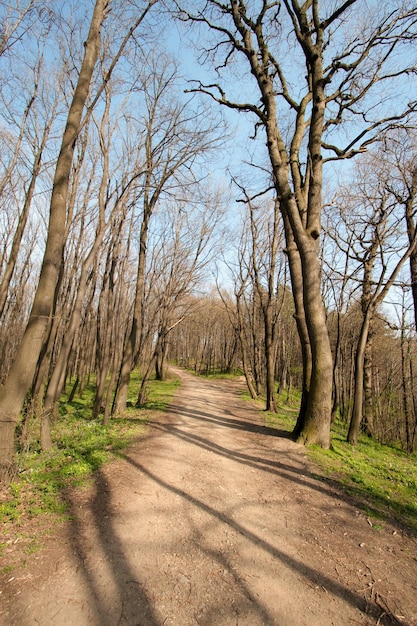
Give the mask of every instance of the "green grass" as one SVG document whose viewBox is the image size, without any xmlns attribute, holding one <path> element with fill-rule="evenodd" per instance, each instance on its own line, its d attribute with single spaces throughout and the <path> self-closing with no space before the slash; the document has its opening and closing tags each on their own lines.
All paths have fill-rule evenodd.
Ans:
<svg viewBox="0 0 417 626">
<path fill-rule="evenodd" d="M 324 450 L 317 446 L 310 446 L 306 449 L 308 458 L 318 466 L 317 477 L 334 481 L 356 499 L 357 504 L 367 511 L 368 516 L 382 520 L 387 519 L 404 526 L 417 534 L 417 454 L 410 454 L 393 447 L 380 444 L 366 436 L 360 436 L 358 445 L 354 447 L 346 442 L 347 427 L 339 423 L 332 427 L 332 449 Z M 265 412 L 266 425 L 291 431 L 295 422 L 299 397 L 295 394 L 288 405 L 283 397 L 278 398 L 279 410 L 278 415 Z M 381 528 L 381 523 L 376 523 L 373 527 L 377 530 Z"/>
<path fill-rule="evenodd" d="M 123 450 L 136 438 L 146 432 L 146 421 L 156 411 L 164 411 L 180 381 L 174 379 L 164 382 L 150 381 L 148 389 L 148 403 L 139 409 L 130 406 L 122 416 L 111 420 L 105 427 L 101 421 L 91 419 L 94 387 L 85 388 L 82 398 L 76 398 L 71 404 L 63 397 L 59 409 L 60 417 L 53 426 L 52 436 L 54 444 L 51 450 L 44 452 L 40 451 L 38 442 L 35 438 L 28 451 L 20 454 L 18 479 L 9 486 L 8 491 L 0 502 L 0 524 L 18 524 L 21 520 L 42 515 L 51 514 L 63 517 L 66 511 L 65 499 L 62 495 L 65 489 L 72 486 L 80 486 L 90 478 L 93 472 L 107 462 L 120 456 Z M 132 394 L 129 399 L 133 405 L 137 391 L 137 380 L 132 378 Z M 36 425 L 36 420 L 32 426 L 32 432 Z"/>
<path fill-rule="evenodd" d="M 349 493 L 361 501 L 369 516 L 399 522 L 417 533 L 417 456 L 386 445 L 382 445 L 367 437 L 361 436 L 356 448 L 346 442 L 346 434 L 340 425 L 334 428 L 332 434 L 332 449 L 326 451 L 314 446 L 308 450 L 309 457 L 319 465 L 324 475 L 341 483 Z"/>
<path fill-rule="evenodd" d="M 234 371 L 225 372 L 219 369 L 212 370 L 207 373 L 203 370 L 196 370 L 190 367 L 191 368 L 184 368 L 187 372 L 195 376 L 210 380 L 234 380 L 238 377 L 243 376 L 242 370 L 238 369 Z"/>
</svg>

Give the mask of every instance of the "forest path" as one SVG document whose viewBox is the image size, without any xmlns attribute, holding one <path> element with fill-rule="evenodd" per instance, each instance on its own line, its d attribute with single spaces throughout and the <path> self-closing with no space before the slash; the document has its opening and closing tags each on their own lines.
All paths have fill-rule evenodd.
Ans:
<svg viewBox="0 0 417 626">
<path fill-rule="evenodd" d="M 259 626 L 332 626 L 383 624 L 417 624 L 417 566 L 415 541 L 386 525 L 379 532 L 369 525 L 365 513 L 356 508 L 339 490 L 318 478 L 311 470 L 302 447 L 290 441 L 284 433 L 264 427 L 261 413 L 238 397 L 238 383 L 200 379 L 176 369 L 183 382 L 167 414 L 149 423 L 148 434 L 130 447 L 123 459 L 109 464 L 96 474 L 94 484 L 71 494 L 71 519 L 33 562 L 33 566 L 16 573 L 1 597 L 0 623 L 9 626 L 55 625 L 134 626 Z"/>
</svg>

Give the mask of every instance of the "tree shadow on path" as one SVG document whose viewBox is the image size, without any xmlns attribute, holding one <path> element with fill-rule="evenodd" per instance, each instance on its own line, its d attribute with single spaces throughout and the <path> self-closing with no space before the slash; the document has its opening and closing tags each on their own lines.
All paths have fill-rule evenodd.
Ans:
<svg viewBox="0 0 417 626">
<path fill-rule="evenodd" d="M 73 551 L 76 556 L 90 599 L 90 610 L 100 626 L 128 625 L 147 626 L 157 626 L 161 623 L 156 619 L 151 603 L 137 574 L 132 568 L 125 547 L 115 531 L 112 515 L 110 484 L 104 473 L 99 470 L 94 473 L 95 494 L 88 506 L 87 519 L 85 513 L 81 513 L 77 501 L 68 496 L 69 511 L 71 518 L 71 539 Z M 92 533 L 97 542 L 93 551 L 89 541 L 85 536 L 88 528 L 88 533 Z M 105 575 L 100 570 L 100 564 L 94 566 L 91 562 L 92 556 L 97 564 L 99 558 L 105 562 Z M 91 529 L 91 519 L 94 526 Z"/>
<path fill-rule="evenodd" d="M 376 605 L 367 601 L 359 595 L 333 579 L 310 567 L 301 561 L 296 559 L 274 546 L 268 541 L 247 528 L 229 516 L 174 485 L 169 483 L 127 454 L 124 458 L 139 471 L 150 478 L 154 483 L 178 496 L 188 503 L 240 534 L 260 549 L 266 552 L 292 570 L 305 578 L 309 583 L 319 587 L 349 603 L 352 607 L 356 608 L 376 620 L 378 624 L 386 626 L 404 626 L 404 622 L 400 622 L 394 616 L 386 614 L 381 615 L 381 609 Z"/>
</svg>

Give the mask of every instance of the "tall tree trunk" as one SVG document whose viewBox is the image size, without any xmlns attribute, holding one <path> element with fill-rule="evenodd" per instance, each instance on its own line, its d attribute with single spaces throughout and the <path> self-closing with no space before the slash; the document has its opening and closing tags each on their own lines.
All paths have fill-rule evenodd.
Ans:
<svg viewBox="0 0 417 626">
<path fill-rule="evenodd" d="M 330 430 L 332 401 L 333 363 L 330 343 L 321 291 L 321 272 L 316 241 L 301 247 L 300 253 L 303 275 L 303 299 L 306 322 L 310 341 L 312 364 L 309 391 L 304 424 L 297 440 L 304 443 L 315 443 L 326 449 L 330 446 Z"/>
<path fill-rule="evenodd" d="M 70 175 L 76 141 L 80 130 L 83 110 L 87 99 L 93 72 L 99 54 L 101 35 L 101 28 L 108 4 L 108 0 L 96 0 L 88 36 L 85 45 L 84 57 L 73 98 L 70 106 L 60 152 L 57 161 L 53 183 L 47 241 L 38 285 L 28 323 L 19 349 L 6 382 L 0 391 L 0 480 L 9 481 L 13 470 L 15 446 L 14 442 L 16 425 L 25 397 L 32 382 L 40 352 L 45 340 L 53 304 L 56 285 L 61 265 L 66 221 L 66 210 Z"/>
<path fill-rule="evenodd" d="M 126 410 L 130 377 L 134 365 L 136 348 L 142 331 L 142 314 L 145 279 L 146 252 L 149 223 L 151 216 L 153 207 L 148 207 L 145 205 L 144 213 L 140 231 L 140 237 L 135 300 L 133 316 L 130 332 L 128 335 L 124 350 L 119 376 L 114 405 L 114 412 L 116 415 L 121 414 Z"/>
<path fill-rule="evenodd" d="M 76 292 L 75 300 L 59 354 L 47 388 L 44 400 L 44 408 L 42 416 L 41 445 L 43 450 L 51 448 L 52 442 L 50 430 L 51 416 L 62 392 L 68 363 L 76 334 L 80 324 L 83 306 L 88 287 L 88 280 L 92 267 L 96 266 L 96 261 L 107 227 L 105 214 L 106 208 L 106 193 L 108 185 L 109 169 L 109 153 L 105 138 L 105 127 L 108 120 L 110 108 L 110 93 L 106 87 L 106 102 L 100 127 L 100 142 L 103 160 L 103 169 L 98 196 L 99 215 L 94 239 L 90 250 L 82 263 L 81 272 Z M 117 210 L 118 202 L 113 208 L 113 213 Z M 90 195 L 87 193 L 86 205 Z"/>
<path fill-rule="evenodd" d="M 370 326 L 364 354 L 364 433 L 370 437 L 374 436 L 374 412 L 373 389 L 373 354 L 372 345 L 373 341 L 371 323 Z"/>
<path fill-rule="evenodd" d="M 250 361 L 248 356 L 247 345 L 244 333 L 244 325 L 241 307 L 241 299 L 242 295 L 240 292 L 236 294 L 236 304 L 237 320 L 238 334 L 241 350 L 243 370 L 250 395 L 253 399 L 257 399 L 258 395 L 250 369 Z"/>
<path fill-rule="evenodd" d="M 406 338 L 404 308 L 403 309 L 401 335 L 401 360 L 402 382 L 401 386 L 402 388 L 402 405 L 405 423 L 406 447 L 408 452 L 412 452 L 411 421 L 410 419 L 411 415 L 407 380 L 408 378 L 408 355 L 406 349 Z"/>
<path fill-rule="evenodd" d="M 275 380 L 274 376 L 275 372 L 276 349 L 274 338 L 274 331 L 273 327 L 271 306 L 268 306 L 268 310 L 264 312 L 265 338 L 265 349 L 266 371 L 266 410 L 275 413 L 277 412 L 277 408 L 275 394 Z"/>
<path fill-rule="evenodd" d="M 302 392 L 299 412 L 296 423 L 292 435 L 296 441 L 303 430 L 306 420 L 306 414 L 308 402 L 311 377 L 312 367 L 312 357 L 310 341 L 306 320 L 303 299 L 303 281 L 301 261 L 299 253 L 293 237 L 287 216 L 284 215 L 284 224 L 287 244 L 285 250 L 288 258 L 295 312 L 295 319 L 301 348 L 303 372 L 302 375 Z"/>
<path fill-rule="evenodd" d="M 353 445 L 357 445 L 363 414 L 364 384 L 364 359 L 369 330 L 371 314 L 369 309 L 363 320 L 355 356 L 354 398 L 353 410 L 348 433 L 347 441 Z"/>
<path fill-rule="evenodd" d="M 405 203 L 405 214 L 409 244 L 412 245 L 415 240 L 416 236 L 415 211 L 415 201 L 417 194 L 417 167 L 412 172 L 411 183 L 408 189 L 408 196 Z M 410 255 L 410 266 L 411 284 L 413 300 L 415 329 L 417 330 L 417 249 L 414 249 Z"/>
<path fill-rule="evenodd" d="M 111 379 L 108 383 L 104 406 L 105 412 L 105 420 L 109 421 L 112 402 L 111 398 L 117 378 L 122 356 L 123 344 L 120 320 L 123 318 L 122 303 L 126 297 L 126 288 L 123 281 L 116 281 L 116 274 L 123 275 L 126 270 L 127 261 L 131 245 L 134 220 L 130 220 L 126 241 L 122 245 L 123 229 L 127 213 L 127 207 L 125 207 L 120 220 L 113 235 L 113 244 L 109 247 L 106 264 L 105 279 L 100 295 L 98 317 L 96 347 L 97 387 L 93 410 L 93 417 L 97 418 L 102 407 L 104 393 L 109 372 L 111 371 Z M 123 246 L 123 254 L 120 252 Z"/>
</svg>

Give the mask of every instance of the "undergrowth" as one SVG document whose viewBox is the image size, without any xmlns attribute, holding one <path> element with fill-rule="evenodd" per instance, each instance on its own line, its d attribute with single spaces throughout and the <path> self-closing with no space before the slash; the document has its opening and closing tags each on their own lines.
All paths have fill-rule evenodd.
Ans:
<svg viewBox="0 0 417 626">
<path fill-rule="evenodd" d="M 331 438 L 332 442 L 331 450 L 324 450 L 316 445 L 305 448 L 309 459 L 317 465 L 317 478 L 330 480 L 340 486 L 356 500 L 357 504 L 365 510 L 368 516 L 382 520 L 388 519 L 407 528 L 417 534 L 417 453 L 410 454 L 393 447 L 381 444 L 365 435 L 360 435 L 357 447 L 353 446 L 346 441 L 347 433 L 347 424 L 335 423 L 332 428 Z M 295 424 L 299 403 L 299 395 L 295 393 L 289 400 L 282 394 L 278 397 L 278 414 L 265 413 L 265 421 L 268 426 L 291 431 Z"/>
<path fill-rule="evenodd" d="M 17 478 L 0 496 L 0 524 L 12 523 L 18 526 L 20 522 L 32 517 L 42 515 L 65 515 L 66 506 L 63 494 L 66 488 L 81 485 L 88 480 L 92 473 L 105 463 L 119 456 L 124 449 L 136 438 L 146 431 L 146 420 L 156 411 L 164 411 L 180 381 L 176 379 L 164 382 L 150 381 L 148 391 L 147 403 L 139 409 L 130 406 L 122 416 L 111 420 L 108 425 L 103 425 L 102 419 L 95 420 L 91 418 L 94 389 L 93 385 L 86 387 L 81 397 L 77 397 L 71 402 L 64 396 L 60 402 L 59 411 L 60 417 L 52 426 L 53 447 L 48 451 L 40 451 L 38 438 L 33 435 L 26 449 L 19 454 L 19 470 Z M 39 432 L 39 423 L 34 419 L 30 428 L 32 435 Z M 132 395 L 137 387 L 137 379 L 132 379 Z M 135 398 L 129 396 L 131 406 Z"/>
</svg>

